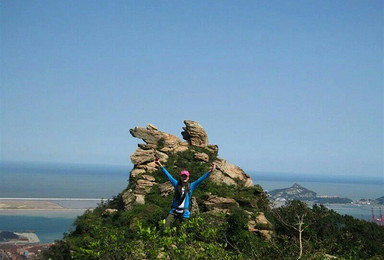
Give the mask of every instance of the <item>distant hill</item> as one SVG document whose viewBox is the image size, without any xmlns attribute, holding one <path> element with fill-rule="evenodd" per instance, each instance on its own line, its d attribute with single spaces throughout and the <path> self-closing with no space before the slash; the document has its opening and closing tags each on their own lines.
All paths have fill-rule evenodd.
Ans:
<svg viewBox="0 0 384 260">
<path fill-rule="evenodd" d="M 381 197 L 376 199 L 375 199 L 378 204 L 380 204 L 384 205 L 384 196 Z"/>
<path fill-rule="evenodd" d="M 273 190 L 269 192 L 270 195 L 273 200 L 279 200 L 283 199 L 288 200 L 313 200 L 317 197 L 317 193 L 308 189 L 307 189 L 296 183 L 295 182 L 292 187 L 280 189 Z"/>
<path fill-rule="evenodd" d="M 1 231 L 0 234 L 0 242 L 7 241 L 11 239 L 17 239 L 20 237 L 12 232 L 6 231 Z"/>
<path fill-rule="evenodd" d="M 17 243 L 25 243 L 29 244 L 34 243 L 39 243 L 40 241 L 36 234 L 34 233 L 18 233 L 6 231 L 0 231 L 0 243 L 6 243 L 10 242 Z"/>
<path fill-rule="evenodd" d="M 318 197 L 316 192 L 310 190 L 301 186 L 301 185 L 295 183 L 292 187 L 281 189 L 272 190 L 269 194 L 271 199 L 277 201 L 299 200 L 302 201 L 312 201 L 319 204 L 347 204 L 353 202 L 352 200 L 348 198 L 328 196 L 322 196 Z"/>
</svg>

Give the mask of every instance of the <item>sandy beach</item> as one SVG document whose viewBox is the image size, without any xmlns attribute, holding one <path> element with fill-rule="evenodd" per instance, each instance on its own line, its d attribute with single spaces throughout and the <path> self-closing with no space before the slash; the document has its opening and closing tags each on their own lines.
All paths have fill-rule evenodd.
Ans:
<svg viewBox="0 0 384 260">
<path fill-rule="evenodd" d="M 0 198 L 0 212 L 9 211 L 63 211 L 94 209 L 101 200 L 95 199 L 38 199 L 12 199 Z"/>
<path fill-rule="evenodd" d="M 18 216 L 38 216 L 51 217 L 74 218 L 79 215 L 83 214 L 87 209 L 91 209 L 96 206 L 96 202 L 90 201 L 54 201 L 18 199 L 0 199 L 0 216 L 5 216 L 9 215 Z"/>
<path fill-rule="evenodd" d="M 55 203 L 48 201 L 42 201 L 12 200 L 0 200 L 0 210 L 63 210 L 67 209 Z"/>
</svg>

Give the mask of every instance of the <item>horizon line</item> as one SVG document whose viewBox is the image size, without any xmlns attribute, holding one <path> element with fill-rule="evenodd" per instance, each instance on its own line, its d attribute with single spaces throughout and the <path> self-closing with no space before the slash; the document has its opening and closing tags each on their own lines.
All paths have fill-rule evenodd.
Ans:
<svg viewBox="0 0 384 260">
<path fill-rule="evenodd" d="M 379 180 L 384 183 L 384 175 L 381 176 L 377 175 L 366 175 L 364 176 L 352 174 L 351 175 L 341 174 L 336 174 L 326 173 L 328 174 L 320 173 L 313 173 L 276 171 L 254 170 L 247 170 L 249 169 L 243 171 L 250 175 L 256 175 L 254 174 L 265 176 L 268 174 L 277 175 L 275 174 L 280 174 L 284 175 L 278 177 L 289 177 L 287 176 L 294 177 L 321 177 L 334 179 L 335 178 L 349 178 L 362 179 L 367 178 L 371 179 Z M 56 165 L 79 166 L 104 167 L 125 167 L 133 169 L 134 165 L 132 163 L 126 164 L 119 164 L 97 163 L 92 163 L 70 162 L 65 162 L 43 161 L 32 161 L 10 160 L 0 160 L 0 167 L 2 163 L 16 164 L 20 163 L 21 164 L 25 164 Z"/>
<path fill-rule="evenodd" d="M 19 200 L 42 201 L 101 201 L 106 200 L 108 199 L 100 198 L 0 198 L 0 200 Z"/>
</svg>

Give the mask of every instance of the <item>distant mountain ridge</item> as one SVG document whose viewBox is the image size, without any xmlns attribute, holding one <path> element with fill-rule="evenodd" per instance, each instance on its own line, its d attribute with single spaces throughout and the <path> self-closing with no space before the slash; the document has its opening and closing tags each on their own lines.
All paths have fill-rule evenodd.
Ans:
<svg viewBox="0 0 384 260">
<path fill-rule="evenodd" d="M 384 205 L 384 196 L 381 197 L 374 200 L 379 204 L 380 204 Z"/>
<path fill-rule="evenodd" d="M 281 199 L 283 198 L 287 200 L 312 200 L 316 198 L 317 197 L 317 193 L 308 189 L 307 189 L 296 183 L 292 185 L 292 187 L 280 189 L 273 190 L 269 192 L 270 195 L 272 199 Z"/>
<path fill-rule="evenodd" d="M 253 177 L 257 177 L 258 180 L 269 181 L 276 181 L 299 182 L 312 182 L 329 183 L 362 184 L 367 184 L 384 185 L 384 179 L 380 176 L 362 176 L 334 175 L 326 174 L 304 173 L 278 172 L 263 172 L 255 171 L 252 169 L 248 169 L 248 173 Z"/>
<path fill-rule="evenodd" d="M 351 203 L 352 199 L 335 196 L 317 196 L 317 193 L 301 186 L 295 182 L 292 187 L 280 189 L 272 190 L 269 194 L 271 199 L 275 201 L 286 201 L 290 200 L 311 201 L 321 204 L 329 203 L 332 204 L 344 204 Z"/>
</svg>

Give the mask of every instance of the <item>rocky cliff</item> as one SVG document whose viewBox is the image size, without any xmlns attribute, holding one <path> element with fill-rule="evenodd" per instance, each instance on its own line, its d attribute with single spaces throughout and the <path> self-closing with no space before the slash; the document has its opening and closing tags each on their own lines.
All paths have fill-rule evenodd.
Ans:
<svg viewBox="0 0 384 260">
<path fill-rule="evenodd" d="M 125 210 L 131 210 L 137 205 L 144 205 L 152 202 L 153 197 L 157 195 L 168 200 L 173 196 L 173 188 L 158 168 L 154 162 L 155 157 L 159 158 L 171 174 L 177 179 L 180 169 L 188 169 L 191 173 L 191 181 L 195 180 L 208 170 L 213 161 L 217 165 L 216 169 L 211 175 L 208 181 L 203 183 L 195 193 L 192 199 L 194 207 L 193 213 L 204 212 L 229 214 L 232 209 L 244 208 L 249 216 L 249 231 L 259 232 L 263 237 L 270 238 L 272 226 L 259 208 L 269 207 L 264 205 L 267 200 L 261 186 L 254 186 L 250 177 L 239 167 L 218 156 L 219 149 L 217 145 L 209 144 L 207 133 L 199 123 L 189 120 L 185 120 L 183 130 L 181 134 L 183 140 L 174 135 L 160 131 L 155 125 L 149 123 L 147 127 L 136 127 L 130 130 L 131 136 L 141 139 L 143 143 L 138 144 L 138 149 L 130 156 L 134 167 L 130 173 L 128 188 L 122 194 Z"/>
</svg>

